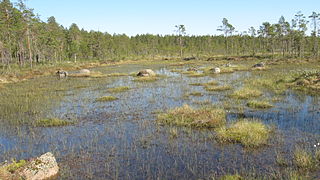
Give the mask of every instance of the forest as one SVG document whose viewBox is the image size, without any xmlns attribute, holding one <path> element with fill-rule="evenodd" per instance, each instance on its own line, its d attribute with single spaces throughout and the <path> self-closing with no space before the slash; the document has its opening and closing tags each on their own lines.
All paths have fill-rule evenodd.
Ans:
<svg viewBox="0 0 320 180">
<path fill-rule="evenodd" d="M 0 51 L 1 67 L 6 68 L 13 64 L 21 66 L 32 66 L 40 63 L 84 60 L 88 61 L 93 60 L 114 61 L 130 59 L 138 59 L 140 58 L 147 59 L 181 57 L 197 57 L 204 56 L 208 57 L 217 56 L 267 56 L 273 58 L 277 57 L 294 58 L 318 58 L 319 50 L 319 14 L 314 12 L 310 15 L 305 15 L 301 12 L 297 12 L 291 21 L 287 21 L 282 15 L 276 23 L 265 22 L 259 27 L 249 27 L 248 31 L 240 32 L 224 17 L 222 23 L 217 29 L 222 35 L 188 36 L 186 26 L 182 25 L 171 27 L 176 32 L 171 35 L 160 35 L 144 34 L 133 36 L 128 36 L 125 34 L 110 34 L 106 32 L 93 31 L 87 31 L 73 24 L 69 27 L 64 27 L 58 23 L 53 16 L 48 18 L 46 22 L 41 21 L 32 8 L 27 7 L 23 0 L 19 0 L 18 3 L 13 3 L 8 0 L 2 0 L 0 4 Z"/>
</svg>

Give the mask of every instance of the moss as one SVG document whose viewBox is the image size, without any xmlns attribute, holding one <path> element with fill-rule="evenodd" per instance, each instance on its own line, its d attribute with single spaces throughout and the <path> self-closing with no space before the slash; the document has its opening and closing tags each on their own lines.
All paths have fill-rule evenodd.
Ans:
<svg viewBox="0 0 320 180">
<path fill-rule="evenodd" d="M 199 109 L 194 109 L 192 108 L 188 105 L 183 105 L 185 106 L 175 108 L 168 111 L 169 112 L 163 113 L 158 115 L 158 120 L 161 124 L 165 124 L 181 126 L 197 127 L 201 127 L 214 128 L 219 127 L 225 124 L 226 120 L 226 115 L 224 110 L 213 107 L 203 107 Z"/>
<path fill-rule="evenodd" d="M 242 144 L 243 146 L 252 148 L 267 144 L 267 139 L 268 141 L 270 131 L 267 126 L 260 122 L 261 121 L 250 119 L 244 119 L 230 125 L 228 128 L 224 127 L 218 130 L 217 133 L 218 139 L 222 142 L 237 142 Z"/>
<path fill-rule="evenodd" d="M 108 92 L 113 93 L 117 93 L 124 92 L 130 90 L 130 87 L 126 86 L 119 86 L 121 87 L 110 88 L 109 87 Z"/>
<path fill-rule="evenodd" d="M 269 103 L 270 102 L 265 101 L 261 101 L 251 100 L 253 101 L 249 101 L 247 104 L 248 107 L 253 108 L 260 109 L 264 109 L 273 107 L 274 106 Z"/>
<path fill-rule="evenodd" d="M 67 121 L 55 118 L 49 118 L 47 119 L 41 119 L 36 121 L 35 124 L 38 127 L 50 127 L 65 126 L 72 124 L 72 122 Z"/>
<path fill-rule="evenodd" d="M 102 96 L 104 97 L 97 98 L 96 101 L 99 102 L 105 102 L 118 100 L 118 98 L 113 96 Z"/>
<path fill-rule="evenodd" d="M 262 94 L 262 92 L 256 89 L 244 88 L 241 89 L 236 91 L 231 94 L 231 97 L 238 99 L 247 99 L 261 96 Z"/>
<path fill-rule="evenodd" d="M 13 173 L 18 169 L 26 165 L 27 163 L 27 161 L 23 160 L 21 160 L 17 162 L 14 161 L 10 164 L 6 166 L 5 167 L 5 168 L 8 172 Z"/>
</svg>

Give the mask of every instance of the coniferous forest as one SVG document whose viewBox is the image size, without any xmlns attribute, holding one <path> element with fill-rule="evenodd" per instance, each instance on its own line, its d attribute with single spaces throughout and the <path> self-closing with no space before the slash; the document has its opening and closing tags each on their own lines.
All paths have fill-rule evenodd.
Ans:
<svg viewBox="0 0 320 180">
<path fill-rule="evenodd" d="M 309 15 L 305 15 L 301 12 L 297 12 L 291 20 L 281 16 L 278 22 L 263 22 L 260 27 L 248 27 L 248 31 L 240 32 L 225 18 L 217 29 L 222 35 L 191 36 L 187 35 L 187 27 L 182 26 L 170 27 L 177 32 L 170 35 L 160 35 L 144 34 L 129 37 L 125 34 L 110 34 L 106 32 L 93 31 L 87 31 L 73 24 L 68 27 L 64 27 L 57 22 L 54 16 L 48 18 L 46 22 L 42 21 L 31 8 L 27 7 L 22 0 L 14 4 L 8 0 L 2 0 L 0 4 L 0 52 L 1 66 L 6 67 L 15 64 L 22 66 L 27 66 L 39 63 L 84 60 L 110 60 L 114 61 L 119 60 L 145 58 L 153 59 L 157 57 L 164 57 L 213 56 L 221 55 L 236 56 L 256 56 L 266 55 L 270 57 L 301 58 L 317 58 L 319 53 L 319 32 L 318 28 L 319 24 L 319 14 L 315 12 Z"/>
</svg>

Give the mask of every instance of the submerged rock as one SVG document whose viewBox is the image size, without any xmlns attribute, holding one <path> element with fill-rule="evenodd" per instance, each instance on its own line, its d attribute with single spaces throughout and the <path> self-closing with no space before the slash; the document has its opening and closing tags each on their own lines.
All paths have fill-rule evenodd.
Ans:
<svg viewBox="0 0 320 180">
<path fill-rule="evenodd" d="M 138 71 L 140 72 L 136 75 L 138 76 L 147 77 L 152 76 L 156 76 L 156 74 L 153 70 L 149 69 L 145 69 L 145 70 Z"/>
<path fill-rule="evenodd" d="M 182 60 L 188 61 L 192 60 L 196 60 L 196 57 L 187 57 Z"/>
<path fill-rule="evenodd" d="M 58 70 L 56 73 L 56 75 L 60 78 L 64 78 L 68 76 L 68 72 L 63 70 Z"/>
<path fill-rule="evenodd" d="M 54 156 L 51 152 L 47 152 L 49 153 L 44 154 L 41 156 L 32 160 L 24 167 L 18 172 L 19 176 L 23 178 L 23 179 L 32 180 L 43 180 L 51 178 L 57 175 L 59 171 L 59 169 L 58 165 Z"/>
<path fill-rule="evenodd" d="M 252 68 L 264 68 L 265 67 L 265 63 L 261 62 L 252 66 L 254 67 Z"/>
<path fill-rule="evenodd" d="M 198 69 L 194 67 L 190 67 L 192 68 L 188 68 L 187 71 L 198 71 Z"/>
</svg>

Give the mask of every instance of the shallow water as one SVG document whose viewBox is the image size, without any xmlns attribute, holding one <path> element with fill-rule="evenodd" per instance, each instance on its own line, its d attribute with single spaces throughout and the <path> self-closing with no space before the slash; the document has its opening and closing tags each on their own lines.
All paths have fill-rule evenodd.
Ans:
<svg viewBox="0 0 320 180">
<path fill-rule="evenodd" d="M 239 172 L 252 172 L 264 176 L 279 171 L 274 159 L 276 152 L 291 152 L 297 144 L 312 148 L 313 144 L 320 140 L 320 104 L 319 97 L 300 95 L 288 90 L 279 101 L 275 103 L 273 108 L 266 110 L 253 110 L 245 107 L 240 113 L 234 110 L 228 111 L 228 121 L 232 121 L 240 117 L 247 117 L 260 118 L 264 123 L 276 126 L 277 133 L 268 146 L 250 152 L 237 144 L 221 145 L 214 140 L 214 131 L 176 127 L 161 126 L 156 123 L 157 112 L 166 110 L 185 104 L 197 107 L 203 102 L 208 101 L 221 107 L 225 100 L 236 106 L 243 106 L 243 104 L 235 104 L 227 95 L 234 90 L 223 92 L 206 92 L 203 87 L 188 85 L 192 83 L 205 82 L 216 80 L 222 85 L 226 84 L 231 85 L 236 89 L 242 87 L 242 80 L 237 80 L 252 76 L 251 72 L 240 72 L 195 78 L 191 78 L 181 74 L 169 72 L 172 67 L 164 65 L 145 66 L 141 65 L 122 65 L 110 67 L 100 67 L 93 70 L 105 73 L 129 73 L 138 71 L 145 68 L 153 68 L 157 74 L 166 76 L 157 81 L 149 83 L 134 82 L 132 76 L 114 77 L 98 79 L 83 78 L 79 81 L 87 86 L 66 91 L 62 100 L 47 113 L 49 116 L 65 119 L 77 119 L 76 124 L 71 126 L 48 128 L 36 128 L 23 125 L 19 127 L 6 126 L 0 129 L 0 161 L 34 157 L 46 152 L 51 151 L 55 154 L 61 167 L 60 179 L 197 179 L 201 178 L 207 179 L 213 176 L 217 176 Z M 129 86 L 131 90 L 121 93 L 109 93 L 106 89 L 118 86 Z M 112 95 L 120 99 L 112 102 L 96 102 L 95 99 L 107 95 Z M 60 85 L 65 81 L 76 81 L 71 78 L 63 80 L 58 80 L 51 77 L 42 77 L 47 81 Z M 185 97 L 186 94 L 194 91 L 201 92 L 203 97 Z M 178 137 L 173 139 L 169 133 L 172 128 L 177 129 Z M 267 92 L 269 97 L 273 94 Z M 184 70 L 188 67 L 180 67 Z"/>
</svg>

